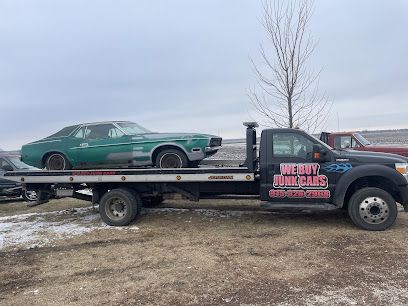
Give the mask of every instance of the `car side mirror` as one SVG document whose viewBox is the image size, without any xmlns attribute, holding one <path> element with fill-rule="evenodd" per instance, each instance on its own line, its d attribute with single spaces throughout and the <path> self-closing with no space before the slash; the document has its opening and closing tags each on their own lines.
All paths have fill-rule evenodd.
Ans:
<svg viewBox="0 0 408 306">
<path fill-rule="evenodd" d="M 322 162 L 327 161 L 328 152 L 322 145 L 318 144 L 315 144 L 314 143 L 313 148 L 312 158 L 314 162 Z"/>
<path fill-rule="evenodd" d="M 14 170 L 12 166 L 7 164 L 4 165 L 0 168 L 4 171 L 13 171 Z"/>
</svg>

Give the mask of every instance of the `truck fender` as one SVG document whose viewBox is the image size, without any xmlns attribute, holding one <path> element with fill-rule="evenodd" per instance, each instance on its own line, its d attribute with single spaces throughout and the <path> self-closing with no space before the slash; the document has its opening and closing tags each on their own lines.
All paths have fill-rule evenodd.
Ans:
<svg viewBox="0 0 408 306">
<path fill-rule="evenodd" d="M 360 178 L 374 176 L 379 177 L 383 177 L 393 182 L 396 186 L 400 186 L 407 185 L 407 180 L 398 172 L 393 168 L 382 165 L 362 165 L 354 168 L 342 175 L 338 181 L 334 193 L 333 198 L 333 202 L 336 206 L 341 207 L 343 206 L 346 193 L 351 184 Z"/>
</svg>

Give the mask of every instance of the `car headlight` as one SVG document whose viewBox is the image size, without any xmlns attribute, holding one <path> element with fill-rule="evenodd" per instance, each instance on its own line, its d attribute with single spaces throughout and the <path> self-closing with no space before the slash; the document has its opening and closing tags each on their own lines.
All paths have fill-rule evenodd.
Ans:
<svg viewBox="0 0 408 306">
<path fill-rule="evenodd" d="M 408 174 L 408 163 L 396 163 L 395 165 L 395 169 L 400 173 L 406 175 L 404 174 Z"/>
</svg>

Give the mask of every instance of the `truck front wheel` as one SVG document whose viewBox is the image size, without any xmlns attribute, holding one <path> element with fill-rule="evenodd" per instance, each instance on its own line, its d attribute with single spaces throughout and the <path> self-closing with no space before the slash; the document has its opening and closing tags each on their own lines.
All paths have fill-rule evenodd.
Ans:
<svg viewBox="0 0 408 306">
<path fill-rule="evenodd" d="M 351 219 L 355 225 L 366 230 L 375 231 L 380 231 L 385 230 L 393 225 L 397 217 L 398 212 L 396 203 L 393 197 L 386 191 L 378 188 L 368 187 L 355 192 L 350 199 L 348 206 L 348 212 Z"/>
<path fill-rule="evenodd" d="M 139 213 L 142 206 L 142 202 L 140 198 L 137 193 L 130 189 L 124 188 L 120 188 L 118 189 L 114 189 L 104 194 L 100 200 L 99 206 L 99 210 L 102 220 L 107 224 L 113 226 L 123 226 L 127 225 L 134 220 L 138 213 Z"/>
</svg>

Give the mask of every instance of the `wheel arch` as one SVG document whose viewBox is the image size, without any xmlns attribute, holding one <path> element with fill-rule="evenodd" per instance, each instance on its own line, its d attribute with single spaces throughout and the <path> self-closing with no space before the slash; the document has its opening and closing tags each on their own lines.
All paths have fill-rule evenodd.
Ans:
<svg viewBox="0 0 408 306">
<path fill-rule="evenodd" d="M 66 153 L 60 150 L 49 150 L 42 155 L 41 162 L 42 167 L 45 167 L 45 164 L 47 159 L 50 155 L 58 153 L 58 154 L 62 154 L 69 162 L 72 166 L 72 160 L 68 157 Z"/>
<path fill-rule="evenodd" d="M 343 207 L 347 206 L 349 200 L 354 192 L 359 189 L 366 187 L 374 187 L 382 189 L 391 194 L 398 203 L 401 197 L 399 193 L 399 186 L 407 184 L 405 178 L 395 170 L 390 167 L 379 165 L 362 165 L 351 170 L 342 176 L 337 183 L 333 198 L 334 204 L 339 207 Z"/>
<path fill-rule="evenodd" d="M 151 152 L 151 160 L 153 164 L 154 164 L 157 157 L 160 152 L 166 149 L 174 149 L 182 151 L 186 156 L 189 161 L 190 161 L 190 159 L 188 153 L 183 146 L 177 144 L 171 143 L 162 143 L 153 148 Z"/>
</svg>

